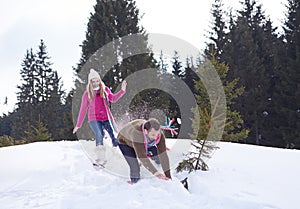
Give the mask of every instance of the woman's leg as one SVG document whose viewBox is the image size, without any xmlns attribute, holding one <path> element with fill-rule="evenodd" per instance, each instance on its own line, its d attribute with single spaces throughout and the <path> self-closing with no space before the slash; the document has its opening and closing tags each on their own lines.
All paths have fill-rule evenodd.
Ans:
<svg viewBox="0 0 300 209">
<path fill-rule="evenodd" d="M 103 145 L 103 135 L 104 137 L 103 129 L 102 125 L 100 121 L 91 121 L 90 123 L 89 121 L 89 126 L 90 126 L 94 134 L 95 134 L 96 146 Z"/>
<path fill-rule="evenodd" d="M 140 178 L 140 168 L 135 152 L 133 148 L 125 144 L 119 144 L 119 147 L 127 162 L 130 168 L 130 178 L 132 183 L 136 183 Z"/>
<path fill-rule="evenodd" d="M 112 128 L 109 121 L 108 120 L 106 121 L 102 121 L 102 124 L 104 128 L 108 133 L 111 138 L 113 146 L 115 147 L 118 146 L 118 141 L 115 136 Z"/>
<path fill-rule="evenodd" d="M 96 161 L 101 164 L 102 164 L 106 163 L 105 148 L 103 144 L 103 138 L 104 134 L 103 131 L 103 127 L 100 121 L 91 121 L 89 124 L 91 128 L 95 135 L 96 144 L 95 151 L 96 157 Z"/>
</svg>

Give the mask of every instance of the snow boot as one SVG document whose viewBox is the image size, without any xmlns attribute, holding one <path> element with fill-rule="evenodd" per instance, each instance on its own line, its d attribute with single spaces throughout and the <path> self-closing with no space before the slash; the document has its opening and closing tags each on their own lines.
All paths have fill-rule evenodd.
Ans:
<svg viewBox="0 0 300 209">
<path fill-rule="evenodd" d="M 98 147 L 97 145 L 95 149 L 96 157 L 96 162 L 102 165 L 103 165 L 107 162 L 105 153 L 106 149 L 104 145 L 98 145 Z"/>
</svg>

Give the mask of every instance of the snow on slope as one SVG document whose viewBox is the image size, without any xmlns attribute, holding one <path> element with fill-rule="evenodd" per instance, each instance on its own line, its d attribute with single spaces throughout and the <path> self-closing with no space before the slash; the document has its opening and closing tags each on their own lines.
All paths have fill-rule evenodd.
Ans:
<svg viewBox="0 0 300 209">
<path fill-rule="evenodd" d="M 42 142 L 10 147 L 0 148 L 0 208 L 11 209 L 21 208 L 28 209 L 101 209 L 119 208 L 126 209 L 138 208 L 149 209 L 157 208 L 168 209 L 187 209 L 191 208 L 218 209 L 298 209 L 297 201 L 300 184 L 298 177 L 300 173 L 300 151 L 279 149 L 228 143 L 219 143 L 220 149 L 215 152 L 213 156 L 208 162 L 210 170 L 206 172 L 194 172 L 188 175 L 190 192 L 188 192 L 178 181 L 188 174 L 184 173 L 176 174 L 173 169 L 173 180 L 165 181 L 154 178 L 146 178 L 133 186 L 126 183 L 127 177 L 115 176 L 104 170 L 96 171 L 93 167 L 83 151 L 79 142 L 69 142 Z"/>
</svg>

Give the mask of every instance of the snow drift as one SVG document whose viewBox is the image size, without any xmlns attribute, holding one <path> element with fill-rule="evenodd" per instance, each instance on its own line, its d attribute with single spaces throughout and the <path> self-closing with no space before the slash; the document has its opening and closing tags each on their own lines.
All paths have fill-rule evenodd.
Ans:
<svg viewBox="0 0 300 209">
<path fill-rule="evenodd" d="M 154 178 L 145 178 L 135 185 L 126 184 L 128 177 L 112 174 L 105 170 L 96 171 L 91 164 L 79 142 L 61 141 L 63 142 L 42 142 L 16 146 L 0 148 L 0 163 L 1 167 L 0 178 L 0 202 L 1 208 L 10 209 L 20 208 L 49 209 L 57 208 L 66 209 L 102 209 L 119 208 L 126 209 L 139 208 L 148 209 L 159 208 L 186 209 L 193 208 L 212 209 L 216 208 L 225 209 L 298 209 L 298 193 L 300 189 L 300 183 L 298 179 L 300 172 L 300 151 L 271 148 L 228 143 L 218 143 L 219 148 L 208 162 L 210 170 L 205 172 L 181 173 L 177 174 L 173 169 L 173 180 L 165 181 Z M 189 191 L 185 189 L 179 181 L 188 175 Z"/>
</svg>

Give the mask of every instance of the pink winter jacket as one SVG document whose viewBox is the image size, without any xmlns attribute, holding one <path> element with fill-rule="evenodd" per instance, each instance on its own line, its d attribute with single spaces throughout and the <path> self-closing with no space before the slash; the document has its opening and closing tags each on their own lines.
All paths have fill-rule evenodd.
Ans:
<svg viewBox="0 0 300 209">
<path fill-rule="evenodd" d="M 98 90 L 94 98 L 91 100 L 88 99 L 88 94 L 86 90 L 82 96 L 82 98 L 81 105 L 78 117 L 76 127 L 81 127 L 87 112 L 88 110 L 88 122 L 96 120 L 99 121 L 103 121 L 108 120 L 108 116 L 107 111 L 104 105 L 105 99 L 101 97 L 100 96 L 100 91 Z M 125 91 L 121 90 L 115 94 L 112 93 L 108 87 L 104 87 L 107 94 L 108 101 L 114 103 L 118 101 L 125 93 Z"/>
</svg>

